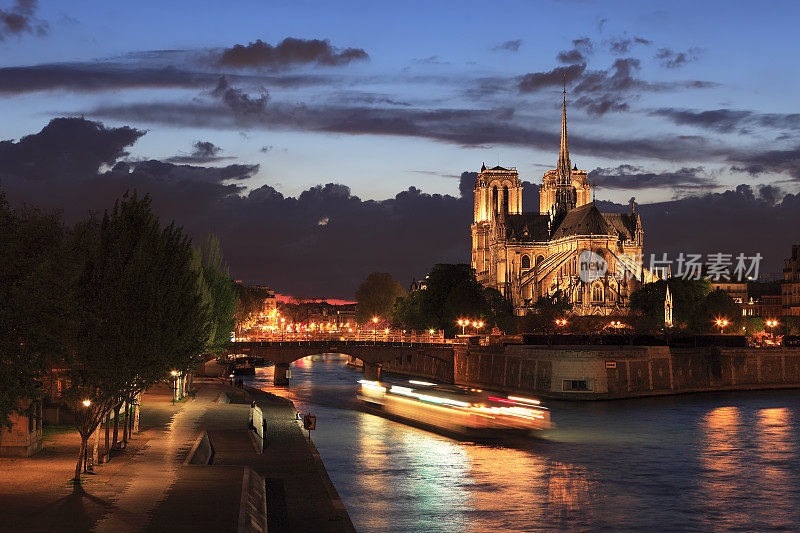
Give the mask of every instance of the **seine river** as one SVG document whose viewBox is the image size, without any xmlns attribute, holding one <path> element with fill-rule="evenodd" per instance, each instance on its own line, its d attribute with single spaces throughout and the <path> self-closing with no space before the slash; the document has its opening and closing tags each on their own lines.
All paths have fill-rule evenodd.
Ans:
<svg viewBox="0 0 800 533">
<path fill-rule="evenodd" d="M 653 531 L 800 530 L 800 391 L 688 395 L 640 400 L 587 403 L 549 402 L 555 427 L 539 439 L 496 445 L 462 442 L 360 411 L 354 396 L 360 374 L 340 360 L 314 360 L 307 358 L 293 364 L 290 390 L 271 387 L 272 367 L 258 369 L 253 385 L 291 398 L 300 411 L 317 414 L 317 430 L 311 435 L 357 529 L 364 532 L 646 530 Z"/>
</svg>

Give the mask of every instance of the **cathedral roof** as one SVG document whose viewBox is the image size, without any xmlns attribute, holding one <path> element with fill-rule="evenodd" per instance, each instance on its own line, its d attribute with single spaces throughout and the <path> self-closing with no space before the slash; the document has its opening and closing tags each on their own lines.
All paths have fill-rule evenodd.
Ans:
<svg viewBox="0 0 800 533">
<path fill-rule="evenodd" d="M 545 242 L 549 240 L 548 223 L 550 215 L 537 213 L 531 213 L 509 214 L 507 213 L 504 220 L 506 232 L 506 239 L 524 242 Z"/>
<path fill-rule="evenodd" d="M 611 226 L 603 215 L 599 211 L 596 207 L 594 201 L 573 209 L 567 212 L 553 235 L 553 239 L 557 239 L 568 236 L 575 235 L 612 235 L 616 234 L 615 226 Z"/>
<path fill-rule="evenodd" d="M 609 225 L 618 235 L 621 240 L 634 240 L 636 234 L 638 214 L 633 213 L 604 213 L 603 216 Z"/>
</svg>

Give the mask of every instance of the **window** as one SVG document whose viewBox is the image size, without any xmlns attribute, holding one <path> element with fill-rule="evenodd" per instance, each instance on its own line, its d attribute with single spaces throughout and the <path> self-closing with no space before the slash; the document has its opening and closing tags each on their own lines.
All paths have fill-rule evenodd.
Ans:
<svg viewBox="0 0 800 533">
<path fill-rule="evenodd" d="M 588 392 L 593 390 L 593 384 L 591 380 L 583 379 L 578 380 L 562 380 L 562 390 L 566 392 Z"/>
<path fill-rule="evenodd" d="M 531 265 L 530 257 L 527 255 L 523 255 L 521 259 L 521 267 L 523 270 L 530 269 Z"/>
<path fill-rule="evenodd" d="M 496 186 L 492 188 L 492 211 L 497 213 L 498 209 L 498 189 Z"/>
<path fill-rule="evenodd" d="M 509 211 L 509 190 L 507 186 L 503 186 L 503 206 L 502 212 L 504 213 L 508 213 Z"/>
<path fill-rule="evenodd" d="M 595 302 L 602 302 L 603 300 L 603 289 L 602 285 L 598 284 L 595 284 L 592 289 L 592 301 Z"/>
</svg>

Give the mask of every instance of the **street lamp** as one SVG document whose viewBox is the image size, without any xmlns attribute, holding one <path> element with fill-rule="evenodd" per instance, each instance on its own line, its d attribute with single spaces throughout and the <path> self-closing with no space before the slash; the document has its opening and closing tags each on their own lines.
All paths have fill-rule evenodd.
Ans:
<svg viewBox="0 0 800 533">
<path fill-rule="evenodd" d="M 376 344 L 377 338 L 377 324 L 379 320 L 378 316 L 373 316 L 372 320 L 373 324 L 374 342 L 374 344 Z"/>
<path fill-rule="evenodd" d="M 766 319 L 766 324 L 770 329 L 770 334 L 774 341 L 774 332 L 773 328 L 779 325 L 778 321 L 774 319 L 768 319 L 767 321 Z"/>
<path fill-rule="evenodd" d="M 88 399 L 86 399 L 82 401 L 83 406 L 88 408 L 91 404 L 91 401 Z"/>
<path fill-rule="evenodd" d="M 177 392 L 177 381 L 178 371 L 172 369 L 171 374 L 173 383 L 172 384 L 172 404 L 174 407 L 176 398 Z"/>
<path fill-rule="evenodd" d="M 728 320 L 725 318 L 717 318 L 715 322 L 716 324 L 720 329 L 720 334 L 724 334 L 724 329 L 728 324 Z"/>
<path fill-rule="evenodd" d="M 457 321 L 458 325 L 462 327 L 462 335 L 466 334 L 465 333 L 465 328 L 468 324 L 469 326 L 469 320 L 461 319 L 460 319 Z"/>
<path fill-rule="evenodd" d="M 562 327 L 567 325 L 567 320 L 565 319 L 556 319 L 555 322 L 556 325 Z"/>
</svg>

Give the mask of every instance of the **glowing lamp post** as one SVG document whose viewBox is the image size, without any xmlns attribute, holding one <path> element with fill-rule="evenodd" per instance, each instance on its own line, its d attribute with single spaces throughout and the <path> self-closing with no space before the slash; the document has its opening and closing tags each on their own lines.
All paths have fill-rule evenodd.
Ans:
<svg viewBox="0 0 800 533">
<path fill-rule="evenodd" d="M 766 320 L 766 326 L 769 328 L 771 337 L 774 339 L 774 329 L 779 324 L 777 320 L 773 319 L 770 319 Z"/>
<path fill-rule="evenodd" d="M 724 334 L 724 329 L 728 324 L 728 320 L 725 318 L 719 318 L 715 321 L 716 325 L 720 328 L 720 334 Z"/>
<path fill-rule="evenodd" d="M 372 319 L 373 324 L 374 344 L 376 344 L 377 338 L 377 324 L 379 320 L 380 319 L 376 316 L 375 315 Z"/>
<path fill-rule="evenodd" d="M 462 327 L 462 335 L 464 335 L 466 326 L 470 324 L 469 320 L 461 319 L 460 319 L 457 321 L 458 325 Z"/>
<path fill-rule="evenodd" d="M 556 319 L 555 322 L 556 326 L 562 327 L 566 326 L 568 322 L 567 321 L 566 319 Z"/>
<path fill-rule="evenodd" d="M 171 371 L 172 381 L 172 404 L 174 407 L 176 398 L 177 392 L 177 381 L 178 371 L 174 370 Z"/>
</svg>

